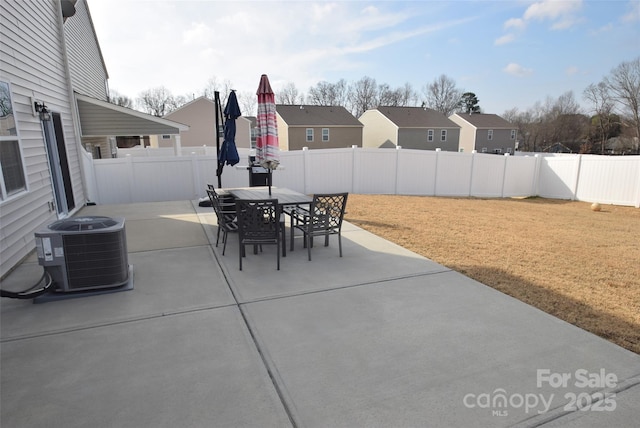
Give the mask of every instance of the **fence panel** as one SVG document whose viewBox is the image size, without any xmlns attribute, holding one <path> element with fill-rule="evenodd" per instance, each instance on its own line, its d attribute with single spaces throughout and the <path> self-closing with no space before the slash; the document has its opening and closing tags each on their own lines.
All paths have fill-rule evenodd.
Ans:
<svg viewBox="0 0 640 428">
<path fill-rule="evenodd" d="M 192 164 L 191 157 L 177 157 L 175 158 L 149 158 L 145 159 L 135 158 L 132 159 L 133 170 L 132 185 L 132 198 L 136 201 L 146 202 L 159 201 L 167 201 L 185 199 L 195 199 L 199 196 L 193 192 L 193 183 Z"/>
<path fill-rule="evenodd" d="M 94 166 L 96 185 L 96 197 L 94 202 L 101 204 L 110 204 L 129 203 L 138 202 L 133 200 L 131 191 L 133 186 L 132 165 L 131 158 L 123 159 L 106 159 L 94 160 Z"/>
<path fill-rule="evenodd" d="M 473 162 L 473 154 L 469 154 L 453 152 L 447 152 L 437 151 L 436 180 L 436 196 L 469 196 L 470 192 L 471 166 Z"/>
<path fill-rule="evenodd" d="M 354 149 L 354 185 L 353 192 L 365 194 L 396 194 L 397 163 L 397 149 Z"/>
<path fill-rule="evenodd" d="M 469 196 L 480 197 L 502 197 L 506 161 L 508 157 L 488 154 L 474 153 L 472 155 L 471 178 Z"/>
<path fill-rule="evenodd" d="M 284 187 L 303 193 L 305 192 L 305 185 L 304 152 L 302 151 L 284 151 L 280 153 L 280 164 L 283 168 L 278 168 L 273 174 L 273 185 L 280 187 Z"/>
<path fill-rule="evenodd" d="M 637 198 L 640 193 L 640 156 L 603 157 L 583 155 L 580 167 L 578 188 L 576 194 L 578 200 L 620 205 L 628 205 L 631 200 L 633 205 L 639 208 L 640 202 Z"/>
<path fill-rule="evenodd" d="M 353 149 L 326 149 L 324 150 L 306 150 L 304 155 L 305 163 L 305 178 L 306 186 L 305 193 L 311 194 L 314 193 L 353 192 Z"/>
<path fill-rule="evenodd" d="M 398 150 L 397 185 L 397 193 L 409 195 L 435 195 L 437 152 L 433 151 L 411 150 Z"/>
<path fill-rule="evenodd" d="M 525 157 L 507 156 L 506 162 L 502 197 L 524 197 L 535 196 L 535 178 L 537 161 L 537 157 Z"/>
<path fill-rule="evenodd" d="M 542 157 L 540 161 L 540 169 L 538 181 L 538 195 L 546 198 L 563 199 L 569 199 L 573 200 L 575 197 L 575 188 L 578 172 L 580 159 L 579 156 L 559 156 L 557 157 Z"/>
<path fill-rule="evenodd" d="M 307 194 L 344 191 L 362 193 L 456 196 L 502 197 L 539 195 L 547 198 L 574 199 L 640 207 L 640 156 L 609 157 L 605 156 L 579 155 L 533 157 L 527 156 L 503 156 L 422 150 L 345 148 L 341 149 L 311 150 L 281 152 L 281 168 L 273 172 L 273 185 L 287 187 Z M 87 160 L 85 170 L 87 181 L 87 195 L 90 201 L 105 204 L 194 199 L 204 197 L 207 183 L 217 186 L 216 157 L 203 155 L 148 157 L 153 151 L 144 149 L 142 157 L 128 156 L 123 158 Z M 239 149 L 240 165 L 223 167 L 222 187 L 244 187 L 249 185 L 248 161 L 249 149 Z"/>
</svg>

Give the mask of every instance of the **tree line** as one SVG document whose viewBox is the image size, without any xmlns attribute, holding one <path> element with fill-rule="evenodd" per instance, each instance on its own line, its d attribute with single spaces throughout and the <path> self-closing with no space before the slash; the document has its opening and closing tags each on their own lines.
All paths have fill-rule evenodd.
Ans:
<svg viewBox="0 0 640 428">
<path fill-rule="evenodd" d="M 634 60 L 623 62 L 613 69 L 599 83 L 591 84 L 583 91 L 582 96 L 588 107 L 583 109 L 571 90 L 556 98 L 550 97 L 523 111 L 513 108 L 503 112 L 502 117 L 515 125 L 518 129 L 519 151 L 542 151 L 559 144 L 568 150 L 580 153 L 608 153 L 612 149 L 606 145 L 614 137 L 618 141 L 617 152 L 640 154 L 638 143 L 640 139 L 640 56 Z M 481 113 L 480 101 L 475 93 L 458 88 L 454 80 L 443 74 L 424 86 L 418 91 L 409 83 L 394 88 L 385 83 L 378 83 L 374 78 L 366 76 L 357 81 L 349 83 L 343 79 L 334 83 L 323 81 L 310 88 L 306 94 L 299 90 L 293 82 L 287 82 L 276 94 L 276 103 L 294 105 L 301 104 L 325 106 L 343 106 L 357 118 L 367 110 L 382 106 L 413 107 L 419 106 L 433 109 L 447 116 L 457 112 L 470 113 Z M 175 96 L 164 86 L 143 90 L 135 101 L 115 91 L 110 92 L 110 102 L 161 117 L 196 98 L 196 94 Z M 197 96 L 204 96 L 213 100 L 215 90 L 226 95 L 233 89 L 230 81 L 220 82 L 213 76 Z M 248 92 L 237 92 L 242 112 L 255 112 L 257 102 L 255 94 Z"/>
</svg>

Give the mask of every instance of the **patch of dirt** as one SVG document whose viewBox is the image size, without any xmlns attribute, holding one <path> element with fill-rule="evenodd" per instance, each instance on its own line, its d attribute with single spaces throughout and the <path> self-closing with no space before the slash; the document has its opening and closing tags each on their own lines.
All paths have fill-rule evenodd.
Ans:
<svg viewBox="0 0 640 428">
<path fill-rule="evenodd" d="M 640 208 L 603 205 L 601 212 L 592 211 L 590 203 L 537 198 L 521 199 L 492 199 L 350 194 L 345 219 L 371 232 L 485 284 L 636 353 L 640 353 Z"/>
</svg>

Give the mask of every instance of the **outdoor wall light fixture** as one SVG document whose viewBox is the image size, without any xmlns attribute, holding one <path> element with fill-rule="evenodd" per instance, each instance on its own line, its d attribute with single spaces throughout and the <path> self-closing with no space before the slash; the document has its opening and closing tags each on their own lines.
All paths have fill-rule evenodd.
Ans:
<svg viewBox="0 0 640 428">
<path fill-rule="evenodd" d="M 49 111 L 44 103 L 34 102 L 34 108 L 37 113 L 39 113 L 40 120 L 45 121 L 51 120 L 51 116 Z"/>
</svg>

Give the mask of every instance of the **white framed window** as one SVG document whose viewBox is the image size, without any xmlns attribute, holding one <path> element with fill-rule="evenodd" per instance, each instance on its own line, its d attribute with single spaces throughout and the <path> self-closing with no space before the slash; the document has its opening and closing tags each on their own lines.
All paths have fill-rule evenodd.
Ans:
<svg viewBox="0 0 640 428">
<path fill-rule="evenodd" d="M 493 138 L 493 131 L 494 130 L 490 129 L 487 134 L 487 138 L 490 142 Z"/>
<path fill-rule="evenodd" d="M 440 141 L 444 142 L 445 141 L 447 140 L 447 130 L 441 130 L 441 136 Z"/>
<path fill-rule="evenodd" d="M 306 128 L 306 142 L 313 142 L 314 140 L 314 129 L 312 128 Z"/>
<path fill-rule="evenodd" d="M 0 200 L 4 200 L 8 197 L 26 190 L 26 177 L 21 147 L 14 115 L 10 87 L 8 82 L 0 81 L 0 168 L 1 172 L 0 177 Z"/>
<path fill-rule="evenodd" d="M 516 136 L 516 130 L 511 130 L 511 137 L 510 135 L 511 140 L 515 140 Z"/>
<path fill-rule="evenodd" d="M 502 148 L 496 148 L 495 150 L 494 148 L 494 153 L 497 154 L 502 154 L 503 152 Z"/>
<path fill-rule="evenodd" d="M 483 147 L 481 151 L 483 153 L 487 153 L 488 150 L 487 147 Z"/>
<path fill-rule="evenodd" d="M 514 153 L 513 152 L 512 147 L 511 149 L 510 147 L 506 149 L 506 152 L 510 154 Z"/>
<path fill-rule="evenodd" d="M 322 140 L 323 142 L 327 142 L 330 141 L 330 132 L 329 128 L 322 128 Z"/>
<path fill-rule="evenodd" d="M 433 129 L 429 129 L 427 132 L 427 141 L 429 142 L 433 142 L 434 140 L 434 131 Z"/>
<path fill-rule="evenodd" d="M 169 135 L 163 134 L 162 137 L 163 140 L 167 140 L 171 138 L 171 136 Z"/>
</svg>

